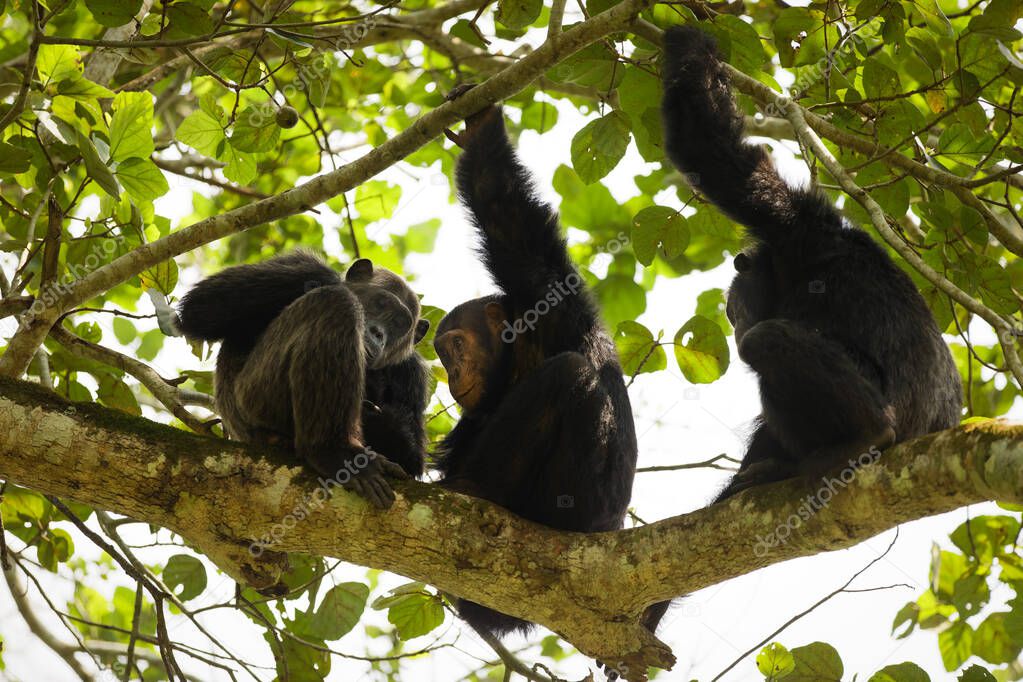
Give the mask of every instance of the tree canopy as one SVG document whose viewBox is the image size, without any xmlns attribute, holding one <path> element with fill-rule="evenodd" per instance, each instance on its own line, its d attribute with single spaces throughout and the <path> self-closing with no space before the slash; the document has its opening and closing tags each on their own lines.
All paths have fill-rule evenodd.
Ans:
<svg viewBox="0 0 1023 682">
<path fill-rule="evenodd" d="M 580 679 L 588 656 L 619 662 L 627 679 L 682 679 L 667 669 L 683 657 L 637 625 L 642 608 L 792 558 L 852 545 L 906 522 L 988 500 L 1004 507 L 964 522 L 932 555 L 930 587 L 892 614 L 895 637 L 935 630 L 941 667 L 965 680 L 1023 680 L 1023 554 L 1018 546 L 1023 498 L 1023 432 L 991 419 L 1019 413 L 1023 234 L 1022 7 L 1018 0 L 830 0 L 806 4 L 635 0 L 403 0 L 382 3 L 288 0 L 0 0 L 0 559 L 15 608 L 30 631 L 80 679 L 325 679 L 336 665 L 356 662 L 375 679 L 400 680 L 416 662 L 459 650 L 449 595 L 464 596 L 551 628 L 514 651 L 493 640 L 486 659 L 444 671 L 438 679 Z M 524 140 L 570 140 L 568 161 L 556 167 L 525 159 L 557 202 L 574 260 L 596 295 L 631 386 L 670 372 L 681 395 L 738 371 L 721 286 L 695 290 L 691 316 L 650 319 L 651 301 L 667 287 L 722 269 L 743 244 L 743 231 L 702 198 L 665 159 L 661 142 L 659 59 L 662 31 L 688 23 L 717 37 L 751 132 L 828 193 L 849 219 L 875 237 L 917 283 L 948 340 L 965 383 L 964 427 L 898 446 L 803 518 L 804 500 L 820 493 L 791 482 L 745 493 L 726 504 L 647 524 L 638 510 L 623 532 L 580 536 L 535 526 L 487 503 L 415 483 L 399 486 L 395 509 L 379 514 L 348 493 L 318 498 L 315 483 L 271 453 L 224 442 L 213 411 L 210 348 L 167 335 L 166 316 L 188 285 L 204 274 L 301 246 L 325 253 L 337 268 L 359 256 L 401 273 L 448 267 L 437 243 L 452 227 L 437 215 L 398 215 L 410 192 L 406 175 L 446 203 L 457 150 L 441 134 L 484 106 L 502 101 L 512 134 Z M 928 680 L 918 661 L 846 672 L 841 641 L 788 644 L 781 628 L 744 655 L 769 680 Z M 428 336 L 419 346 L 435 377 L 428 424 L 431 441 L 446 434 L 458 417 Z M 262 655 L 232 644 L 203 624 L 206 612 L 224 613 L 263 635 Z M 733 458 L 705 458 L 679 445 L 676 464 L 652 469 L 728 469 Z M 434 324 L 445 311 L 411 278 Z M 444 95 L 464 81 L 480 84 L 453 102 Z M 336 578 L 342 560 L 370 569 Z M 258 592 L 281 579 L 290 590 L 282 596 Z M 223 576 L 239 585 L 228 598 L 216 589 Z M 0 649 L 0 669 L 18 653 L 10 644 Z M 188 623 L 195 637 L 175 635 L 178 622 Z M 796 516 L 799 533 L 779 538 Z"/>
</svg>

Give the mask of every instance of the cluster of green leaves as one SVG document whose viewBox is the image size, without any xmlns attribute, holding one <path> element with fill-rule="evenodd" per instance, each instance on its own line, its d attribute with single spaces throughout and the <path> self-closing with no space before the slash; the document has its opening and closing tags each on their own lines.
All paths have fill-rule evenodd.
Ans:
<svg viewBox="0 0 1023 682">
<path fill-rule="evenodd" d="M 994 672 L 997 679 L 1016 679 L 1016 662 L 1023 650 L 1023 557 L 1019 543 L 1021 525 L 1018 515 L 979 516 L 962 524 L 950 536 L 954 551 L 935 547 L 932 558 L 930 587 L 897 614 L 892 630 L 899 638 L 909 636 L 917 627 L 937 631 L 940 654 L 946 669 L 952 671 L 959 669 L 973 656 L 995 666 L 1008 666 Z M 999 588 L 1004 592 L 1007 587 L 1015 596 L 1009 599 L 992 598 L 992 593 L 998 594 Z"/>
<path fill-rule="evenodd" d="M 827 643 L 817 642 L 789 650 L 775 641 L 763 648 L 756 657 L 757 668 L 767 682 L 843 682 L 844 666 L 838 651 Z M 931 678 L 922 668 L 910 661 L 886 666 L 867 678 L 869 682 L 930 682 Z M 980 666 L 970 666 L 957 677 L 958 682 L 996 682 L 997 678 Z"/>
</svg>

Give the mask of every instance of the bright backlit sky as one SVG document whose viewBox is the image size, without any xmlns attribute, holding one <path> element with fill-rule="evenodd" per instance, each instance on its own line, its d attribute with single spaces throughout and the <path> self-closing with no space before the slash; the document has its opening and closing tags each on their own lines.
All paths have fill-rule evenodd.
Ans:
<svg viewBox="0 0 1023 682">
<path fill-rule="evenodd" d="M 894 530 L 851 549 L 780 564 L 696 593 L 666 616 L 660 634 L 673 648 L 678 659 L 676 669 L 657 678 L 667 680 L 712 679 L 741 654 L 800 612 L 834 590 L 886 549 L 894 536 Z M 895 614 L 906 601 L 914 600 L 927 583 L 932 541 L 948 544 L 946 535 L 967 517 L 967 509 L 903 526 L 893 551 L 856 582 L 853 589 L 897 585 L 893 589 L 837 596 L 775 638 L 790 648 L 822 639 L 835 645 L 845 661 L 847 679 L 858 673 L 863 680 L 882 666 L 912 659 L 937 679 L 949 679 L 941 665 L 934 633 L 923 633 L 898 641 L 888 635 Z M 640 439 L 640 466 L 697 462 L 722 452 L 740 458 L 745 435 L 760 406 L 752 374 L 734 356 L 732 364 L 723 380 L 691 391 L 670 358 L 668 371 L 640 377 L 630 390 Z M 401 205 L 383 229 L 398 231 L 435 215 L 443 221 L 434 253 L 410 256 L 404 266 L 427 303 L 447 309 L 460 301 L 491 291 L 490 283 L 472 253 L 473 237 L 461 209 L 450 203 L 446 185 L 431 171 L 403 166 L 381 176 L 404 187 Z M 698 470 L 638 475 L 632 503 L 638 516 L 649 522 L 703 507 L 725 480 L 722 472 Z M 6 641 L 7 672 L 0 672 L 0 680 L 75 680 L 60 661 L 28 634 L 4 588 L 0 587 L 0 632 Z M 714 271 L 657 283 L 640 322 L 670 335 L 693 314 L 697 294 L 710 287 L 727 287 L 732 272 L 728 263 Z M 541 193 L 556 202 L 550 183 L 557 165 L 569 162 L 570 133 L 583 125 L 579 113 L 563 109 L 556 133 L 542 136 L 527 131 L 520 139 L 521 156 L 534 171 Z M 268 664 L 267 648 L 258 631 L 242 619 L 213 612 L 201 618 L 241 656 Z M 446 650 L 406 664 L 407 680 L 453 682 L 476 666 L 471 658 Z M 184 367 L 212 369 L 212 362 L 199 364 L 188 352 L 182 339 L 170 339 L 155 366 L 167 377 Z M 604 183 L 621 200 L 636 193 L 631 179 L 644 165 L 633 150 Z M 173 191 L 159 201 L 158 212 L 173 219 L 189 213 L 191 183 L 170 176 Z M 334 658 L 332 680 L 373 680 L 365 663 Z M 233 583 L 217 579 L 197 602 L 210 603 L 231 597 Z M 733 681 L 759 679 L 752 655 L 721 679 Z M 457 648 L 486 660 L 494 655 L 469 633 L 462 633 Z M 334 645 L 340 651 L 363 654 L 360 627 Z M 336 254 L 338 219 L 321 206 L 330 251 Z M 806 177 L 803 167 L 784 150 L 776 156 L 790 178 Z M 587 661 L 579 656 L 559 669 L 569 680 L 584 677 Z M 364 579 L 364 568 L 342 566 L 334 573 L 338 582 Z M 173 627 L 171 637 L 206 645 L 188 624 Z M 58 596 L 70 595 L 66 581 L 48 578 L 43 582 Z M 117 576 L 94 586 L 104 592 L 128 581 Z M 56 619 L 41 605 L 41 617 L 67 640 Z M 226 679 L 206 669 L 192 668 L 200 679 Z M 185 274 L 175 294 L 180 296 L 198 273 Z M 387 625 L 380 612 L 367 612 L 366 621 Z M 994 511 L 994 504 L 970 508 L 971 515 Z M 430 644 L 429 635 L 412 643 L 412 649 Z M 401 584 L 400 578 L 383 577 L 382 585 Z M 338 160 L 339 166 L 363 151 L 357 150 Z M 95 555 L 84 540 L 77 549 Z M 442 628 L 456 627 L 449 619 Z"/>
</svg>

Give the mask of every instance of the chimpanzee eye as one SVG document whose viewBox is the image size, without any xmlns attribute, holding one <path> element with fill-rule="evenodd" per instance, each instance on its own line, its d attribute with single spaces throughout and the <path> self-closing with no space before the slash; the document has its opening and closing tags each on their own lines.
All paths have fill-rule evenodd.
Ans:
<svg viewBox="0 0 1023 682">
<path fill-rule="evenodd" d="M 463 350 L 464 343 L 464 339 L 460 336 L 456 336 L 453 341 L 454 348 L 459 352 Z"/>
</svg>

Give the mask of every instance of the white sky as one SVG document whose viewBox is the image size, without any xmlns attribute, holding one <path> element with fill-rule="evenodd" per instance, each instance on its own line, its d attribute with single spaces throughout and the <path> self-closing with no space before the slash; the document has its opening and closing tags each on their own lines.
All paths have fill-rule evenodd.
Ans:
<svg viewBox="0 0 1023 682">
<path fill-rule="evenodd" d="M 777 565 L 696 593 L 665 617 L 660 634 L 679 658 L 675 670 L 658 677 L 664 680 L 710 679 L 780 625 L 833 590 L 885 550 L 895 533 L 891 531 L 856 547 Z M 895 613 L 926 586 L 932 542 L 948 545 L 947 534 L 970 514 L 999 513 L 990 503 L 903 526 L 894 550 L 856 583 L 854 589 L 906 583 L 913 587 L 838 596 L 776 638 L 790 648 L 820 640 L 836 645 L 846 665 L 846 678 L 858 673 L 862 680 L 885 665 L 911 660 L 925 668 L 935 681 L 950 678 L 941 665 L 935 632 L 928 632 L 897 641 L 888 635 Z M 741 458 L 745 434 L 759 410 L 755 381 L 733 350 L 733 362 L 724 379 L 690 392 L 669 354 L 669 370 L 640 377 L 630 389 L 640 441 L 640 466 L 694 462 L 722 452 Z M 385 229 L 399 231 L 428 217 L 441 217 L 442 225 L 434 253 L 411 255 L 404 263 L 426 303 L 446 308 L 492 289 L 472 251 L 473 237 L 460 208 L 450 203 L 446 188 L 433 171 L 404 166 L 379 176 L 404 187 L 402 202 Z M 721 472 L 698 470 L 638 475 L 633 498 L 634 511 L 647 522 L 676 515 L 704 506 L 726 478 Z M 28 633 L 4 588 L 0 587 L 0 635 L 4 637 L 7 671 L 0 673 L 0 680 L 73 680 L 70 670 Z M 697 294 L 710 287 L 727 287 L 732 271 L 728 263 L 716 270 L 658 282 L 639 321 L 670 336 L 693 314 Z M 520 140 L 521 156 L 534 171 L 540 190 L 555 203 L 558 197 L 549 186 L 556 167 L 569 161 L 570 133 L 582 126 L 583 117 L 563 108 L 556 134 L 524 133 Z M 200 617 L 242 657 L 271 664 L 261 633 L 243 618 L 215 612 Z M 468 656 L 447 650 L 404 664 L 402 680 L 452 682 L 477 666 Z M 181 339 L 169 339 L 155 366 L 167 377 L 184 367 L 212 369 L 212 362 L 200 364 L 190 355 Z M 643 165 L 631 146 L 628 156 L 604 183 L 621 200 L 636 193 L 631 179 Z M 169 176 L 173 190 L 158 202 L 158 213 L 174 218 L 187 214 L 193 184 Z M 363 663 L 334 658 L 331 680 L 382 680 Z M 234 584 L 222 578 L 191 606 L 230 598 Z M 361 625 L 332 646 L 347 653 L 364 654 Z M 584 678 L 588 661 L 578 656 L 557 666 L 556 672 L 570 679 Z M 759 679 L 752 655 L 721 679 L 734 681 Z M 494 655 L 469 633 L 462 633 L 457 647 L 485 660 Z M 336 251 L 339 221 L 321 206 L 329 251 Z M 176 622 L 171 635 L 210 649 L 189 625 Z M 334 572 L 337 582 L 365 579 L 364 568 L 343 566 Z M 55 596 L 70 596 L 67 581 L 41 576 Z M 179 655 L 186 668 L 206 680 L 227 679 L 201 667 L 188 666 L 189 660 Z M 804 176 L 802 166 L 783 155 L 779 159 L 787 175 Z M 121 575 L 92 586 L 109 595 L 115 584 L 130 584 Z M 65 640 L 69 639 L 43 604 L 39 612 Z M 367 611 L 364 621 L 387 627 L 383 613 Z M 183 293 L 198 273 L 183 273 L 176 295 Z M 432 635 L 410 643 L 410 650 L 429 645 Z M 385 575 L 380 585 L 399 585 L 405 580 Z M 96 554 L 83 539 L 76 548 L 88 556 Z M 449 618 L 442 629 L 458 629 Z M 159 564 L 161 553 L 146 555 Z M 356 158 L 352 151 L 337 163 Z M 994 604 L 1008 595 L 995 593 Z M 1023 416 L 1018 404 L 1012 416 Z"/>
</svg>

